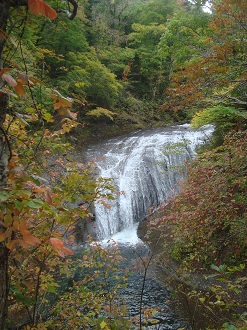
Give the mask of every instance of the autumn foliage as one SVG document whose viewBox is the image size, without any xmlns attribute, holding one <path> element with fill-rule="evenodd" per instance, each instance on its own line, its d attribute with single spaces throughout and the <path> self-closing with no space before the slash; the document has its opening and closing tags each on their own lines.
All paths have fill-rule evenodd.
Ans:
<svg viewBox="0 0 247 330">
<path fill-rule="evenodd" d="M 93 172 L 93 165 L 87 166 L 60 158 L 61 153 L 68 153 L 72 147 L 64 141 L 64 135 L 70 133 L 72 129 L 80 124 L 75 120 L 77 115 L 73 110 L 73 99 L 62 95 L 56 90 L 47 87 L 48 92 L 46 96 L 49 101 L 49 108 L 42 107 L 36 100 L 34 89 L 45 85 L 43 81 L 33 77 L 27 73 L 27 63 L 24 57 L 22 45 L 16 43 L 1 29 L 0 37 L 4 42 L 8 42 L 19 51 L 22 61 L 20 65 L 11 60 L 8 66 L 0 69 L 1 88 L 0 93 L 0 100 L 6 100 L 6 96 L 19 99 L 19 104 L 10 101 L 5 111 L 5 116 L 1 118 L 1 131 L 2 135 L 1 156 L 5 155 L 4 162 L 7 168 L 6 183 L 1 182 L 0 201 L 0 249 L 6 254 L 1 262 L 6 262 L 7 267 L 3 276 L 5 281 L 4 293 L 1 286 L 1 299 L 6 299 L 4 305 L 5 311 L 1 310 L 1 329 L 5 329 L 5 323 L 9 327 L 18 327 L 24 324 L 30 324 L 34 326 L 42 317 L 42 309 L 50 300 L 45 296 L 55 294 L 59 286 L 58 278 L 65 274 L 72 276 L 68 269 L 71 261 L 65 259 L 74 254 L 72 247 L 74 240 L 73 232 L 78 221 L 92 217 L 90 206 L 97 199 L 104 201 L 107 197 L 102 191 L 103 186 L 111 190 L 110 180 L 95 180 Z M 48 18 L 55 19 L 58 13 L 42 0 L 28 0 L 28 7 L 31 13 L 37 16 L 41 14 Z M 55 163 L 54 168 L 50 168 L 51 158 Z M 26 99 L 28 104 L 23 110 Z M 80 198 L 80 205 L 76 204 Z"/>
<path fill-rule="evenodd" d="M 209 104 L 217 104 L 223 102 L 238 106 L 246 105 L 246 101 L 243 89 L 246 84 L 246 70 L 245 66 L 246 58 L 246 16 L 247 11 L 246 2 L 241 0 L 239 1 L 232 0 L 222 1 L 215 1 L 213 9 L 213 15 L 208 26 L 208 37 L 205 38 L 201 54 L 191 58 L 182 65 L 176 65 L 172 77 L 170 86 L 165 90 L 166 100 L 162 107 L 163 110 L 182 111 L 191 109 L 191 107 L 202 108 Z"/>
<path fill-rule="evenodd" d="M 28 0 L 28 7 L 31 13 L 37 16 L 40 14 L 42 14 L 47 17 L 51 19 L 55 19 L 57 16 L 57 12 L 52 8 L 45 2 L 42 0 Z"/>
<path fill-rule="evenodd" d="M 245 259 L 246 247 L 246 213 L 247 209 L 246 190 L 246 157 L 247 137 L 246 132 L 228 134 L 223 145 L 212 151 L 201 155 L 191 166 L 186 180 L 181 186 L 181 191 L 178 195 L 163 206 L 163 217 L 153 223 L 154 226 L 159 228 L 164 234 L 164 243 L 167 241 L 166 232 L 170 232 L 168 239 L 171 243 L 171 253 L 173 257 L 186 265 L 196 269 L 203 267 L 208 268 L 212 264 L 221 265 L 219 264 L 238 265 Z"/>
</svg>

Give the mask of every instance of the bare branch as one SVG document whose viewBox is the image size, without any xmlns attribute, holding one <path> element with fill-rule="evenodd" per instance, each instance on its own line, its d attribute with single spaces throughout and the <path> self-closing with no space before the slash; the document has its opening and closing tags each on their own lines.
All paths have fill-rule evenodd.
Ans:
<svg viewBox="0 0 247 330">
<path fill-rule="evenodd" d="M 224 102 L 224 98 L 226 101 L 226 99 L 229 100 L 230 105 L 231 104 L 243 105 L 247 105 L 247 101 L 244 101 L 240 99 L 239 98 L 224 94 L 225 95 L 215 95 L 214 98 L 216 99 L 223 100 Z"/>
<path fill-rule="evenodd" d="M 73 20 L 75 17 L 77 13 L 78 5 L 78 3 L 74 0 L 68 0 L 68 2 L 72 4 L 73 8 L 73 10 L 71 14 L 68 18 L 71 20 Z"/>
<path fill-rule="evenodd" d="M 13 7 L 26 6 L 28 5 L 28 1 L 26 0 L 11 0 L 10 2 L 10 6 Z"/>
<path fill-rule="evenodd" d="M 226 96 L 227 99 L 232 100 L 231 104 L 232 102 L 232 104 L 247 105 L 247 102 L 245 101 L 243 101 L 239 99 L 236 97 L 230 96 Z"/>
</svg>

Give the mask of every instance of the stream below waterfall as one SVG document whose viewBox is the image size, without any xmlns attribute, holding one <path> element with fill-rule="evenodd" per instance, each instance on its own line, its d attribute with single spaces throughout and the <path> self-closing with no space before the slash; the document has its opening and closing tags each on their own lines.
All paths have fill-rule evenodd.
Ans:
<svg viewBox="0 0 247 330">
<path fill-rule="evenodd" d="M 177 183 L 185 176 L 186 168 L 186 161 L 190 161 L 196 155 L 196 148 L 210 138 L 213 128 L 208 126 L 198 130 L 190 129 L 188 124 L 163 128 L 159 128 L 139 131 L 123 136 L 92 144 L 88 147 L 83 156 L 86 161 L 96 161 L 97 176 L 112 179 L 117 191 L 114 196 L 114 200 L 110 200 L 107 208 L 99 202 L 95 204 L 95 221 L 98 240 L 104 242 L 111 240 L 118 243 L 118 247 L 125 258 L 125 267 L 131 267 L 133 260 L 140 260 L 149 254 L 149 249 L 137 236 L 137 224 L 146 217 L 150 209 L 154 209 L 168 198 L 179 190 Z M 160 311 L 154 316 L 157 324 L 147 324 L 141 329 L 158 329 L 162 330 L 191 329 L 181 314 L 177 312 L 179 308 L 167 303 L 171 298 L 171 292 L 157 281 L 155 267 L 150 267 L 145 282 L 143 297 L 143 307 L 153 308 Z M 127 288 L 121 293 L 125 298 L 130 316 L 138 315 L 140 308 L 140 295 L 144 277 L 141 272 L 135 271 L 129 277 Z"/>
</svg>

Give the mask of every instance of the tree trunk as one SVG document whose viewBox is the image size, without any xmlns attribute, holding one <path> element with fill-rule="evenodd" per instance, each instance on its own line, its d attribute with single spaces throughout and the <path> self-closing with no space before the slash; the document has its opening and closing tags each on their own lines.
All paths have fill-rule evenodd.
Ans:
<svg viewBox="0 0 247 330">
<path fill-rule="evenodd" d="M 8 265 L 8 259 L 9 253 L 4 241 L 0 243 L 0 330 L 5 330 L 5 323 L 8 312 L 8 300 L 9 288 Z M 8 147 L 5 134 L 3 129 L 3 125 L 6 115 L 8 108 L 8 95 L 2 93 L 0 96 L 0 194 L 5 187 L 7 179 L 8 161 Z M 6 29 L 9 16 L 10 8 L 10 0 L 3 0 L 0 4 L 0 32 L 6 32 Z M 2 57 L 3 49 L 6 39 L 2 37 L 0 40 L 0 70 L 2 67 Z M 0 227 L 0 233 L 6 229 L 1 226 Z M 3 87 L 0 81 L 0 88 Z"/>
<path fill-rule="evenodd" d="M 4 241 L 0 243 L 0 330 L 4 330 L 4 325 L 7 314 L 7 304 L 9 287 L 8 272 L 8 250 L 5 245 Z M 0 97 L 0 129 L 1 133 L 0 142 L 0 193 L 5 187 L 7 179 L 8 161 L 8 150 L 3 129 L 2 125 L 7 111 L 8 99 L 7 94 L 2 94 Z M 0 224 L 0 232 L 5 231 L 5 229 Z"/>
<path fill-rule="evenodd" d="M 5 323 L 8 313 L 8 296 L 9 288 L 8 267 L 8 250 L 2 242 L 0 245 L 0 329 L 3 330 L 5 329 Z"/>
<path fill-rule="evenodd" d="M 4 241 L 0 243 L 0 330 L 3 330 L 8 310 L 7 305 L 9 288 L 8 269 L 8 257 L 9 253 Z M 0 193 L 5 187 L 7 179 L 8 161 L 8 147 L 5 141 L 6 137 L 3 130 L 3 122 L 7 112 L 8 101 L 8 97 L 5 93 L 0 96 L 0 129 L 1 133 L 0 142 Z M 6 230 L 0 224 L 0 232 Z"/>
</svg>

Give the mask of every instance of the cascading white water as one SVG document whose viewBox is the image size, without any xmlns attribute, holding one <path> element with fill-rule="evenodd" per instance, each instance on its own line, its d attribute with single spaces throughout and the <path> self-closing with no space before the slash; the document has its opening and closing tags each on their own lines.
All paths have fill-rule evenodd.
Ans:
<svg viewBox="0 0 247 330">
<path fill-rule="evenodd" d="M 145 218 L 149 209 L 153 206 L 157 206 L 178 190 L 177 183 L 184 175 L 184 165 L 186 160 L 190 160 L 195 154 L 195 148 L 206 141 L 213 131 L 213 126 L 208 126 L 198 130 L 191 130 L 188 125 L 179 125 L 166 128 L 161 128 L 141 131 L 122 137 L 111 139 L 91 147 L 87 152 L 87 159 L 96 161 L 98 168 L 98 176 L 106 178 L 112 178 L 118 192 L 115 196 L 114 200 L 107 203 L 111 206 L 107 208 L 100 203 L 95 203 L 95 215 L 99 239 L 107 239 L 118 232 L 131 226 Z"/>
</svg>

